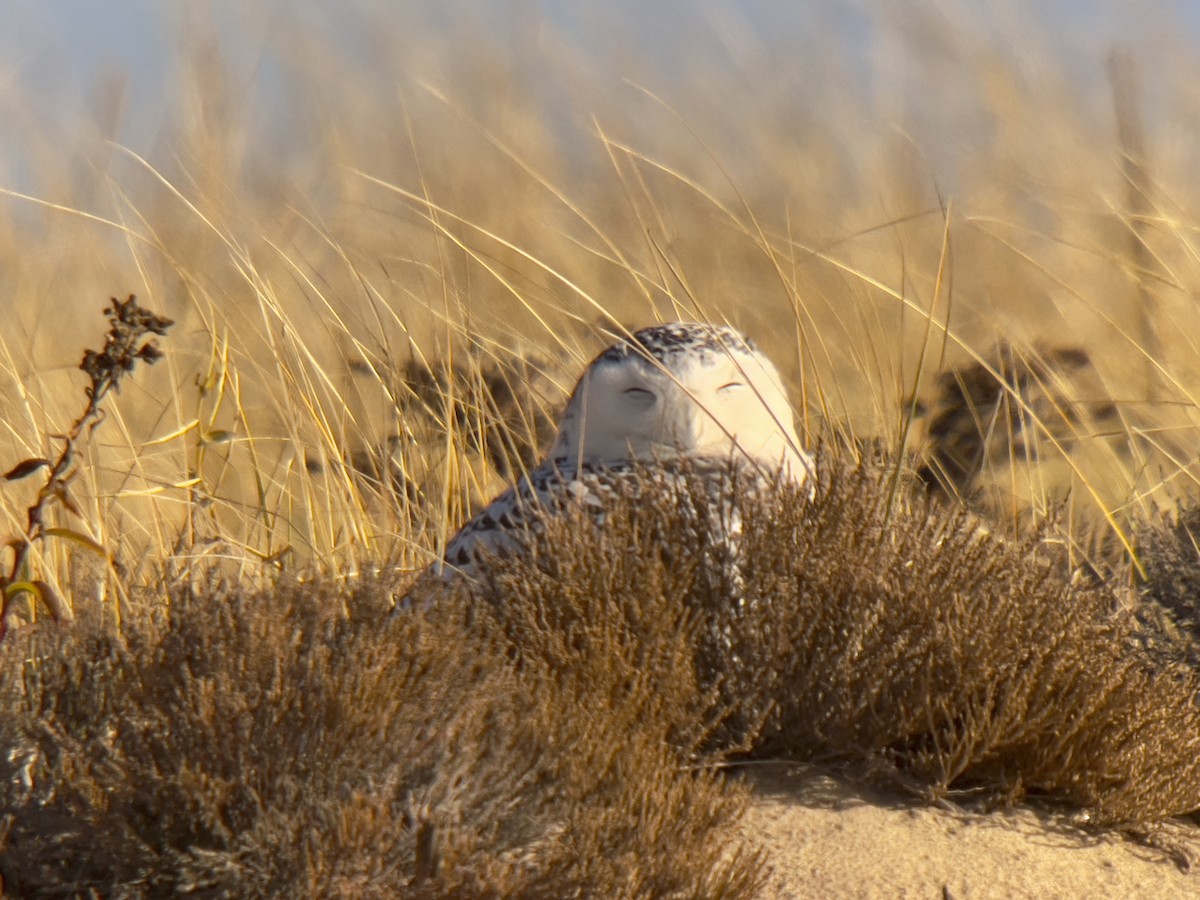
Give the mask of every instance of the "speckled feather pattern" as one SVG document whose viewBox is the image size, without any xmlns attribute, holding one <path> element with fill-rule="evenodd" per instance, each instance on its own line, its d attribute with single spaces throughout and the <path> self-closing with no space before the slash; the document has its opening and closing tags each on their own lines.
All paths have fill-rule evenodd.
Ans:
<svg viewBox="0 0 1200 900">
<path fill-rule="evenodd" d="M 738 484 L 765 487 L 768 481 L 762 472 L 747 462 L 709 457 L 688 458 L 680 456 L 652 465 L 635 461 L 577 465 L 564 459 L 543 465 L 496 498 L 460 530 L 450 542 L 445 553 L 446 568 L 454 573 L 473 574 L 477 569 L 483 548 L 494 554 L 521 552 L 529 538 L 538 533 L 546 517 L 563 515 L 571 508 L 583 509 L 596 524 L 602 528 L 606 512 L 620 497 L 635 501 L 646 494 L 681 493 L 700 482 L 708 490 L 708 521 L 695 524 L 731 539 L 740 533 L 740 523 L 733 501 Z"/>
<path fill-rule="evenodd" d="M 601 353 L 591 365 L 618 362 L 633 358 L 652 358 L 660 364 L 669 366 L 672 357 L 684 354 L 700 356 L 736 352 L 748 355 L 757 355 L 759 351 L 751 341 L 729 326 L 675 323 L 646 328 L 632 334 L 629 339 L 619 341 Z"/>
</svg>

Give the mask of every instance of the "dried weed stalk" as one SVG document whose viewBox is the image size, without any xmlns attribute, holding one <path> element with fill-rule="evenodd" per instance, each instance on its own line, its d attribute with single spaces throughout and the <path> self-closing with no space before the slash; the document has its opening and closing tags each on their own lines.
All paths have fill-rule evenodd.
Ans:
<svg viewBox="0 0 1200 900">
<path fill-rule="evenodd" d="M 27 592 L 39 598 L 56 621 L 70 620 L 71 608 L 51 585 L 34 577 L 29 571 L 29 555 L 35 542 L 51 535 L 70 539 L 103 555 L 105 550 L 86 535 L 73 529 L 48 527 L 45 520 L 48 509 L 55 502 L 77 517 L 83 515 L 70 490 L 70 484 L 77 471 L 73 466 L 79 442 L 103 421 L 102 403 L 110 392 L 118 391 L 123 377 L 132 371 L 140 360 L 150 366 L 162 356 L 150 335 L 164 336 L 173 321 L 141 308 L 131 294 L 126 301 L 113 300 L 104 313 L 109 321 L 109 330 L 102 351 L 86 350 L 79 368 L 89 376 L 91 384 L 84 389 L 87 401 L 82 412 L 62 439 L 63 447 L 55 460 L 38 457 L 23 460 L 2 476 L 7 481 L 21 480 L 47 467 L 49 471 L 27 513 L 27 523 L 24 533 L 9 540 L 8 545 L 13 552 L 13 562 L 7 575 L 0 575 L 3 600 L 0 606 L 0 639 L 18 620 L 13 602 L 16 597 Z"/>
</svg>

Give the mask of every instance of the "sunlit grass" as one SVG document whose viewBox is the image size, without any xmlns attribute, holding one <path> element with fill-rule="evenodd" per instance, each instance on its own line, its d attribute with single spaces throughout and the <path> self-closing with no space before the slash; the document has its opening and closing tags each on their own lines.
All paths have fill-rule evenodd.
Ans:
<svg viewBox="0 0 1200 900">
<path fill-rule="evenodd" d="M 736 753 L 849 761 L 929 799 L 980 790 L 1008 801 L 1039 792 L 1112 823 L 1189 813 L 1194 805 L 1195 543 L 1189 530 L 1150 519 L 1194 502 L 1200 482 L 1200 182 L 1191 149 L 1200 118 L 1186 53 L 1149 102 L 1114 74 L 1116 102 L 1073 81 L 1065 58 L 1032 40 L 1015 51 L 988 41 L 976 22 L 870 4 L 869 79 L 848 70 L 861 47 L 834 46 L 817 33 L 783 51 L 721 31 L 729 59 L 697 50 L 674 75 L 626 50 L 618 20 L 591 22 L 619 77 L 547 21 L 520 20 L 506 45 L 465 3 L 417 29 L 419 4 L 387 3 L 354 56 L 338 50 L 315 21 L 245 12 L 243 44 L 198 13 L 181 14 L 167 116 L 153 145 L 122 145 L 120 81 L 109 81 L 66 146 L 27 113 L 9 134 L 35 163 L 29 180 L 0 187 L 0 472 L 27 458 L 54 458 L 84 401 L 79 355 L 102 337 L 105 299 L 136 294 L 144 307 L 174 319 L 160 366 L 135 370 L 79 442 L 70 488 L 79 510 L 54 505 L 48 535 L 31 543 L 22 579 L 42 580 L 76 608 L 77 628 L 21 627 L 0 649 L 25 678 L 1 680 L 9 710 L 1 855 L 32 884 L 138 884 L 287 885 L 310 894 L 426 885 L 431 897 L 477 890 L 681 893 L 751 895 L 762 884 L 761 855 L 729 840 L 747 795 L 723 776 Z M 478 597 L 428 580 L 439 600 L 413 616 L 387 614 L 466 517 L 539 460 L 574 381 L 600 349 L 634 328 L 675 318 L 733 323 L 776 361 L 790 388 L 800 436 L 822 459 L 820 499 L 764 506 L 746 583 L 760 600 L 737 611 L 670 561 L 623 552 L 641 544 L 636 516 L 607 535 L 560 525 L 544 561 L 508 560 Z M 0 485 L 0 532 L 21 547 L 39 485 L 35 477 Z M 702 616 L 716 616 L 727 658 L 705 661 Z M 651 533 L 679 533 L 688 521 L 648 503 Z M 282 82 L 269 110 L 251 88 L 258 66 Z M 972 508 L 969 513 L 925 504 L 921 483 Z M 645 871 L 608 858 L 615 845 L 655 861 Z M 62 847 L 93 868 L 59 880 Z M 240 741 L 242 722 L 254 721 L 265 742 Z"/>
<path fill-rule="evenodd" d="M 929 135 L 847 82 L 819 94 L 790 95 L 764 70 L 690 93 L 684 82 L 661 89 L 654 71 L 631 60 L 628 82 L 612 84 L 574 55 L 568 37 L 548 30 L 534 71 L 464 26 L 412 38 L 379 18 L 369 77 L 296 23 L 262 37 L 263 59 L 287 74 L 286 104 L 295 114 L 286 152 L 260 132 L 241 59 L 198 20 L 181 37 L 175 102 L 153 153 L 121 147 L 81 124 L 76 154 L 49 152 L 38 184 L 1 189 L 2 275 L 11 321 L 0 337 L 0 454 L 13 460 L 44 451 L 69 414 L 77 386 L 70 370 L 104 296 L 132 292 L 181 323 L 165 347 L 170 365 L 139 380 L 120 397 L 86 474 L 90 529 L 138 579 L 220 564 L 241 578 L 271 578 L 283 570 L 352 574 L 385 566 L 416 571 L 433 559 L 447 532 L 520 470 L 497 460 L 494 407 L 483 381 L 524 358 L 543 376 L 535 406 L 548 418 L 593 353 L 625 329 L 674 318 L 729 321 L 748 332 L 789 378 L 802 435 L 852 451 L 865 438 L 920 456 L 938 372 L 967 363 L 990 368 L 1000 341 L 1035 359 L 1064 346 L 1085 348 L 1093 364 L 1084 377 L 1051 373 L 1048 405 L 1008 392 L 1037 450 L 982 467 L 973 502 L 1013 523 L 1050 513 L 1066 498 L 1073 528 L 1102 528 L 1126 543 L 1131 521 L 1195 493 L 1200 357 L 1197 351 L 1195 179 L 1178 152 L 1152 154 L 1140 186 L 1153 194 L 1133 204 L 1116 130 L 1090 105 L 1072 106 L 1068 80 L 1053 59 L 985 52 L 978 35 L 945 21 L 913 23 L 913 34 L 978 64 L 955 85 L 946 110 L 971 108 L 979 121 L 929 148 Z M 412 372 L 460 369 L 441 401 L 413 403 Z M 1062 403 L 1115 404 L 1117 422 L 1064 417 Z M 374 455 L 398 473 L 391 483 L 365 481 L 352 463 Z M 24 498 L 11 486 L 4 507 L 6 529 L 21 530 Z M 46 547 L 44 565 L 69 587 L 69 553 Z M 545 87 L 547 73 L 576 101 L 567 108 Z M 942 63 L 932 60 L 912 77 L 937 80 Z M 756 77 L 762 92 L 738 95 Z"/>
</svg>

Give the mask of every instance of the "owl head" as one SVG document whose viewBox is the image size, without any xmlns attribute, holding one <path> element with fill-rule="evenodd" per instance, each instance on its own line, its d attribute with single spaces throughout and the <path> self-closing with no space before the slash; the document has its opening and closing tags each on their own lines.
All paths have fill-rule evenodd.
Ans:
<svg viewBox="0 0 1200 900">
<path fill-rule="evenodd" d="M 735 457 L 740 455 L 771 470 L 780 470 L 799 484 L 811 471 L 811 460 L 802 449 L 793 424 L 792 413 L 778 370 L 747 338 L 728 326 L 679 323 L 645 328 L 605 350 L 591 363 L 572 392 L 551 452 L 551 459 L 597 463 L 634 459 L 651 460 L 670 454 Z"/>
</svg>

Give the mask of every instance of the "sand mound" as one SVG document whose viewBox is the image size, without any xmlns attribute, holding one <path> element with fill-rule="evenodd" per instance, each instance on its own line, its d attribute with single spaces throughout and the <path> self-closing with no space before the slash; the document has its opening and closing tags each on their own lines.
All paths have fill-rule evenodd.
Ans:
<svg viewBox="0 0 1200 900">
<path fill-rule="evenodd" d="M 1025 807 L 988 813 L 910 804 L 893 796 L 860 788 L 804 767 L 768 764 L 754 768 L 744 776 L 754 787 L 754 796 L 743 822 L 744 830 L 767 849 L 772 873 L 768 897 L 788 897 L 1037 898 L 1105 897 L 1173 898 L 1200 897 L 1200 874 L 1185 872 L 1180 854 L 1200 850 L 1200 828 L 1175 825 L 1157 833 L 1159 846 L 1147 847 L 1112 834 L 1093 836 L 1073 825 L 1067 816 Z"/>
</svg>

